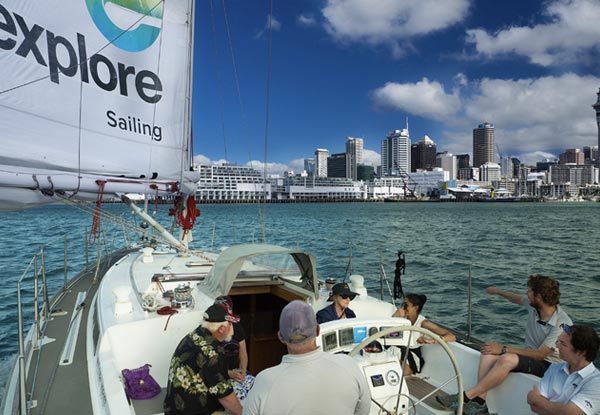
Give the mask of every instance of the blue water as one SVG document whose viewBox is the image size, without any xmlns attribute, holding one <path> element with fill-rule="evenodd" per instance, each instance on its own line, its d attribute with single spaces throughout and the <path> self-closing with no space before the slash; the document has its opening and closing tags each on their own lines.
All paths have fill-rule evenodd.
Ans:
<svg viewBox="0 0 600 415">
<path fill-rule="evenodd" d="M 491 285 L 515 292 L 524 292 L 528 276 L 534 272 L 553 276 L 561 282 L 561 302 L 576 323 L 593 324 L 600 331 L 600 252 L 600 203 L 331 203 L 324 204 L 202 205 L 192 245 L 197 248 L 218 248 L 236 243 L 260 241 L 308 250 L 316 256 L 320 278 L 334 277 L 342 280 L 349 265 L 349 253 L 352 249 L 352 272 L 364 275 L 373 294 L 379 292 L 380 263 L 389 277 L 393 276 L 397 250 L 405 251 L 407 265 L 403 283 L 405 292 L 425 293 L 429 299 L 423 312 L 428 318 L 467 332 L 467 279 L 470 271 L 473 278 L 473 334 L 477 337 L 517 345 L 521 343 L 524 325 L 523 311 L 498 297 L 488 297 L 484 288 Z M 88 213 L 63 205 L 0 214 L 1 243 L 0 274 L 3 283 L 0 289 L 0 385 L 4 382 L 10 362 L 17 349 L 16 284 L 42 243 L 48 245 L 45 258 L 47 273 L 52 289 L 56 290 L 63 282 L 63 235 L 68 234 L 69 277 L 73 277 L 85 263 L 84 246 L 92 220 Z M 118 245 L 123 239 L 122 228 L 103 221 L 110 245 Z M 107 211 L 126 219 L 138 222 L 124 205 L 115 204 L 102 207 Z M 32 272 L 28 272 L 24 284 L 24 303 L 32 304 Z M 168 206 L 160 205 L 156 219 L 168 227 L 171 222 L 167 214 Z M 96 245 L 90 249 L 89 260 L 94 261 Z M 28 325 L 32 320 L 32 313 L 26 313 Z"/>
</svg>

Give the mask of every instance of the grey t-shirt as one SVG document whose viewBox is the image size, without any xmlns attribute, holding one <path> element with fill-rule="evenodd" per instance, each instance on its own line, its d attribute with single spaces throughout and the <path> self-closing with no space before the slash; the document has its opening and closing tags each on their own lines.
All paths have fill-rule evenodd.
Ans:
<svg viewBox="0 0 600 415">
<path fill-rule="evenodd" d="M 553 363 L 562 361 L 559 357 L 555 344 L 563 330 L 562 324 L 572 325 L 572 321 L 559 304 L 548 321 L 541 321 L 537 310 L 530 305 L 527 297 L 523 297 L 522 303 L 528 311 L 528 315 L 527 328 L 525 338 L 525 346 L 529 349 L 538 349 L 542 344 L 554 350 L 545 360 Z"/>
</svg>

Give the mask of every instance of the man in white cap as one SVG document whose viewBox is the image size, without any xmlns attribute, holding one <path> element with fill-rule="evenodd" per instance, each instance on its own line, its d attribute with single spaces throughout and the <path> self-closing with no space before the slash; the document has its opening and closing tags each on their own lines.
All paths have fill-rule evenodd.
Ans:
<svg viewBox="0 0 600 415">
<path fill-rule="evenodd" d="M 288 352 L 279 365 L 260 372 L 255 379 L 255 383 L 244 403 L 243 415 L 320 414 L 348 414 L 365 415 L 369 413 L 371 405 L 369 389 L 364 376 L 356 363 L 347 355 L 326 353 L 317 347 L 316 340 L 320 330 L 313 310 L 306 302 L 295 300 L 288 304 L 281 312 L 278 335 L 281 342 L 286 345 Z"/>
<path fill-rule="evenodd" d="M 229 378 L 227 361 L 221 342 L 230 341 L 233 335 L 233 323 L 239 322 L 239 316 L 230 313 L 226 306 L 214 304 L 210 306 L 204 313 L 202 322 L 195 330 L 183 338 L 177 347 L 171 360 L 164 409 L 165 415 L 199 415 L 222 414 L 224 409 L 235 415 L 241 415 L 242 407 L 233 389 L 232 382 Z"/>
</svg>

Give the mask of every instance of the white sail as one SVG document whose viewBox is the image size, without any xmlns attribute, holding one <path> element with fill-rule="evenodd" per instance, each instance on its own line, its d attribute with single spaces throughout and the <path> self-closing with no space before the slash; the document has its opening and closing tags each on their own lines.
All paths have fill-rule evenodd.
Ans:
<svg viewBox="0 0 600 415">
<path fill-rule="evenodd" d="M 191 0 L 83 0 L 69 1 L 66 8 L 64 0 L 26 1 L 18 0 L 0 0 L 0 209 L 45 202 L 46 196 L 57 193 L 66 197 L 95 198 L 102 181 L 105 193 L 162 193 L 174 191 L 185 181 L 183 173 L 189 166 L 192 47 L 193 4 Z"/>
</svg>

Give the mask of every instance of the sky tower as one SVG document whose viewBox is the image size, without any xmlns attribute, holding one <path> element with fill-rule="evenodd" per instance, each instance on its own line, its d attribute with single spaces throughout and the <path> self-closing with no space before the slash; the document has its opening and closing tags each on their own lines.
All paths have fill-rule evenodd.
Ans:
<svg viewBox="0 0 600 415">
<path fill-rule="evenodd" d="M 598 147 L 600 152 L 600 88 L 597 94 L 597 101 L 593 106 L 596 112 L 596 118 L 598 130 Z M 600 167 L 600 156 L 599 154 L 596 158 L 596 166 Z"/>
</svg>

